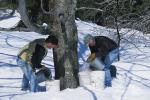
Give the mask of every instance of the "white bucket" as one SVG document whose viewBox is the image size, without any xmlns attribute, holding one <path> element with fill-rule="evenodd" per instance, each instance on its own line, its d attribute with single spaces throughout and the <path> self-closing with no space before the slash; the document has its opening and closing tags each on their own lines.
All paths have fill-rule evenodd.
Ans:
<svg viewBox="0 0 150 100">
<path fill-rule="evenodd" d="M 53 80 L 51 81 L 46 81 L 46 90 L 48 91 L 59 92 L 60 90 L 60 80 Z"/>
<path fill-rule="evenodd" d="M 91 82 L 90 77 L 90 72 L 88 71 L 82 71 L 84 72 L 79 72 L 79 78 L 80 86 L 90 85 Z"/>
<path fill-rule="evenodd" d="M 95 87 L 97 89 L 102 89 L 103 90 L 104 89 L 104 85 L 105 73 L 104 71 L 92 71 L 91 74 L 91 85 Z"/>
<path fill-rule="evenodd" d="M 99 70 L 103 70 L 105 66 L 104 65 L 101 60 L 98 59 L 100 58 L 97 58 L 91 62 L 91 65 L 95 67 L 95 68 Z"/>
</svg>

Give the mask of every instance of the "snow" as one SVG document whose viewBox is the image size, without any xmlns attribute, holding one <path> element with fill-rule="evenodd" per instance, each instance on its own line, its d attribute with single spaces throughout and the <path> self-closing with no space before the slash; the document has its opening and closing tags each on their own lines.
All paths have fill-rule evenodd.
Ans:
<svg viewBox="0 0 150 100">
<path fill-rule="evenodd" d="M 20 18 L 16 19 L 18 18 L 11 18 L 8 20 L 4 20 L 0 21 L 0 26 L 3 26 L 1 28 L 9 28 L 9 27 L 13 28 L 18 24 L 14 24 L 14 22 L 19 22 L 20 20 Z M 8 22 L 10 26 L 8 27 L 7 27 L 8 25 L 7 26 Z M 5 23 L 7 24 L 4 24 Z"/>
<path fill-rule="evenodd" d="M 0 20 L 0 28 L 15 28 L 15 25 L 16 27 L 19 22 L 20 20 L 20 15 L 16 12 L 13 16 L 2 20 Z"/>
<path fill-rule="evenodd" d="M 52 92 L 48 93 L 50 92 L 42 93 L 38 93 L 38 95 L 36 94 L 30 94 L 26 95 L 26 98 L 22 98 L 18 96 L 19 97 L 17 97 L 14 99 L 21 100 L 31 100 L 32 97 L 32 100 L 34 95 L 36 95 L 36 98 L 34 98 L 36 100 L 41 100 L 41 98 L 44 100 L 48 100 L 46 99 L 50 98 L 50 100 L 86 100 L 84 99 L 89 100 L 97 100 L 97 98 L 101 98 L 102 100 L 106 99 L 104 100 L 114 100 L 109 98 L 110 96 L 109 94 L 105 94 L 100 91 L 91 91 L 87 89 L 89 88 L 84 87 L 80 87 L 76 89 L 67 89 L 56 94 L 57 93 Z"/>
<path fill-rule="evenodd" d="M 111 88 L 107 88 L 103 90 L 96 88 L 92 86 L 88 85 L 84 87 L 79 87 L 75 89 L 67 89 L 59 92 L 55 91 L 48 91 L 44 92 L 32 93 L 28 91 L 20 91 L 21 85 L 22 73 L 20 69 L 17 65 L 15 60 L 17 53 L 20 49 L 23 46 L 29 42 L 37 38 L 44 38 L 48 36 L 44 35 L 41 35 L 34 32 L 17 32 L 19 31 L 11 32 L 1 31 L 0 34 L 0 100 L 42 100 L 40 99 L 47 100 L 149 100 L 150 96 L 150 53 L 149 55 L 150 49 L 150 38 L 148 35 L 144 35 L 140 32 L 135 30 L 127 29 L 121 29 L 120 32 L 125 35 L 122 36 L 129 41 L 123 40 L 121 43 L 121 47 L 123 48 L 121 52 L 121 59 L 119 62 L 115 62 L 114 65 L 117 66 L 118 71 L 117 78 L 113 80 L 113 85 Z M 83 38 L 85 34 L 100 35 L 104 35 L 109 37 L 115 40 L 116 35 L 115 34 L 115 30 L 104 27 L 98 26 L 96 24 L 84 22 L 79 20 L 76 21 L 78 31 L 78 35 L 79 39 L 78 46 L 79 62 L 80 66 L 82 66 L 88 55 L 90 53 L 88 48 L 83 44 Z M 16 16 L 0 21 L 0 27 L 9 28 L 17 24 L 20 19 Z M 49 69 L 50 67 L 54 77 L 53 57 L 52 54 L 52 50 L 49 50 L 48 55 L 43 62 Z M 133 43 L 138 46 L 136 47 Z"/>
</svg>

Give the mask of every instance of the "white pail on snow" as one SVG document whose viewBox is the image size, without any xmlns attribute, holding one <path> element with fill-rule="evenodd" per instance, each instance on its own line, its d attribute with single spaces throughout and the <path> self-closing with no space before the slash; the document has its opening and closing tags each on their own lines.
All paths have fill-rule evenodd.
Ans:
<svg viewBox="0 0 150 100">
<path fill-rule="evenodd" d="M 105 66 L 104 65 L 101 60 L 98 60 L 101 58 L 97 58 L 91 62 L 91 65 L 95 67 L 95 68 L 99 70 L 103 70 Z"/>
<path fill-rule="evenodd" d="M 60 91 L 60 80 L 53 80 L 51 81 L 46 81 L 46 90 L 49 91 L 57 92 Z"/>
<path fill-rule="evenodd" d="M 95 89 L 102 89 L 103 90 L 104 89 L 104 85 L 105 73 L 104 71 L 92 71 L 91 74 L 91 85 L 95 87 L 97 88 Z"/>
<path fill-rule="evenodd" d="M 90 85 L 91 82 L 90 77 L 90 71 L 81 71 L 83 72 L 79 72 L 79 78 L 80 86 Z"/>
</svg>

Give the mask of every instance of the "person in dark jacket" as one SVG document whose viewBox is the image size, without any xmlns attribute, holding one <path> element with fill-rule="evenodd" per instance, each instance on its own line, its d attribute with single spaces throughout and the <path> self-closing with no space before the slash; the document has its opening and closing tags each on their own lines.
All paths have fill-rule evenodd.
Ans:
<svg viewBox="0 0 150 100">
<path fill-rule="evenodd" d="M 46 39 L 44 38 L 36 39 L 32 41 L 28 44 L 23 47 L 20 51 L 17 56 L 17 62 L 18 66 L 20 66 L 23 73 L 22 86 L 22 90 L 26 90 L 30 88 L 30 91 L 35 92 L 39 91 L 38 90 L 38 83 L 51 79 L 51 72 L 48 68 L 41 64 L 42 61 L 47 54 L 48 50 L 48 49 L 57 48 L 58 46 L 58 39 L 53 35 L 51 35 L 46 38 Z"/>
<path fill-rule="evenodd" d="M 109 38 L 104 36 L 98 36 L 92 37 L 94 36 L 87 34 L 84 38 L 84 43 L 89 46 L 91 53 L 86 62 L 90 64 L 89 65 L 93 68 L 97 70 L 104 70 L 105 72 L 105 86 L 111 86 L 111 79 L 110 70 L 109 70 L 111 65 L 118 56 L 119 53 L 119 49 L 117 44 L 116 43 L 116 42 Z"/>
</svg>

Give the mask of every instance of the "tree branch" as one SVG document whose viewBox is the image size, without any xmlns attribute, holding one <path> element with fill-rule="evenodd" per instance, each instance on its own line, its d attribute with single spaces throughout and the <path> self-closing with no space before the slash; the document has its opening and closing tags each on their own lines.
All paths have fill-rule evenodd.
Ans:
<svg viewBox="0 0 150 100">
<path fill-rule="evenodd" d="M 79 7 L 81 8 L 76 8 L 76 11 L 81 10 L 94 10 L 99 12 L 103 12 L 103 10 L 101 9 L 96 8 L 84 7 Z"/>
<path fill-rule="evenodd" d="M 107 0 L 105 1 L 100 3 L 96 2 L 94 3 L 97 5 L 105 5 L 103 4 L 108 3 L 112 1 L 113 0 Z"/>
<path fill-rule="evenodd" d="M 21 18 L 22 20 L 26 26 L 27 27 L 32 31 L 42 34 L 43 32 L 43 31 L 42 27 L 35 25 L 30 21 L 27 13 L 26 4 L 26 0 L 18 0 L 19 4 L 19 7 L 18 7 L 20 15 L 21 15 Z"/>
</svg>

